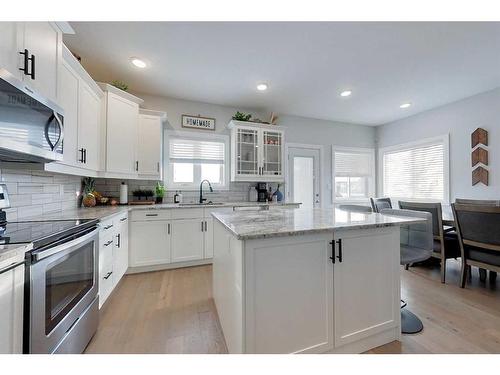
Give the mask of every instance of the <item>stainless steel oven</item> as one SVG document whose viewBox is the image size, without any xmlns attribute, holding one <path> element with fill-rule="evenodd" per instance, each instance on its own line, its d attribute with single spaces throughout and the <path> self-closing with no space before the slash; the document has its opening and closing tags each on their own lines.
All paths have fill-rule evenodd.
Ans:
<svg viewBox="0 0 500 375">
<path fill-rule="evenodd" d="M 0 69 L 0 160 L 11 162 L 49 162 L 63 159 L 63 140 L 64 136 L 63 125 L 63 110 L 58 105 L 34 92 L 19 80 L 4 69 Z"/>
<path fill-rule="evenodd" d="M 85 348 L 97 329 L 98 321 L 98 231 L 97 227 L 90 227 L 33 251 L 29 256 L 28 279 L 26 298 L 29 298 L 28 326 L 25 330 L 28 334 L 25 348 L 25 352 L 34 353 L 81 353 Z"/>
</svg>

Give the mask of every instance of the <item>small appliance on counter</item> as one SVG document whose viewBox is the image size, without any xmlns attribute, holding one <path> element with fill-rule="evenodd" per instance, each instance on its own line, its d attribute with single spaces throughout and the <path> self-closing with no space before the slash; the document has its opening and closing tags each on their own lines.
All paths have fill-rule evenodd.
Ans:
<svg viewBox="0 0 500 375">
<path fill-rule="evenodd" d="M 257 193 L 257 201 L 260 202 L 267 202 L 268 200 L 268 196 L 267 183 L 262 182 L 258 182 L 256 187 Z"/>
</svg>

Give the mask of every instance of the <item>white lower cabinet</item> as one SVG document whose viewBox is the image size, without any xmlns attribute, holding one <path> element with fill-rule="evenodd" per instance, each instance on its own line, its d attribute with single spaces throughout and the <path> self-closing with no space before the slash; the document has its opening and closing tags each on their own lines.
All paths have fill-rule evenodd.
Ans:
<svg viewBox="0 0 500 375">
<path fill-rule="evenodd" d="M 103 305 L 109 296 L 128 269 L 129 256 L 128 243 L 128 213 L 124 213 L 105 220 L 102 220 L 100 224 L 99 245 L 99 308 Z"/>
<path fill-rule="evenodd" d="M 400 339 L 399 227 L 339 231 L 334 233 L 320 233 L 240 241 L 219 222 L 214 221 L 213 294 L 224 336 L 230 353 L 358 353 Z"/>
<path fill-rule="evenodd" d="M 149 221 L 133 221 L 131 225 L 130 249 L 131 247 L 130 258 L 130 267 L 136 267 L 149 266 L 161 264 L 167 264 L 171 262 L 171 225 L 170 221 L 147 220 Z"/>
<path fill-rule="evenodd" d="M 203 218 L 198 219 L 188 219 L 172 220 L 172 262 L 179 262 L 203 259 L 204 255 L 204 240 L 205 222 Z"/>
<path fill-rule="evenodd" d="M 213 256 L 213 221 L 214 221 L 213 217 L 207 217 L 206 216 L 205 221 L 204 246 L 204 258 L 207 259 L 211 259 Z"/>
<path fill-rule="evenodd" d="M 24 253 L 16 257 L 0 263 L 0 354 L 22 354 L 23 332 L 23 309 L 24 287 L 24 264 L 21 263 L 24 261 Z"/>
<path fill-rule="evenodd" d="M 399 264 L 399 254 L 394 253 L 395 248 L 399 253 L 399 238 L 394 235 L 394 231 L 386 231 L 382 230 L 372 231 L 347 231 L 336 237 L 337 256 L 339 256 L 339 239 L 341 243 L 342 252 L 341 261 L 337 258 L 334 267 L 334 280 L 335 290 L 334 294 L 335 338 L 335 346 L 339 347 L 356 342 L 382 332 L 399 325 L 400 315 L 400 308 L 399 297 L 400 293 Z M 370 256 L 367 252 L 376 251 L 376 256 Z"/>
</svg>

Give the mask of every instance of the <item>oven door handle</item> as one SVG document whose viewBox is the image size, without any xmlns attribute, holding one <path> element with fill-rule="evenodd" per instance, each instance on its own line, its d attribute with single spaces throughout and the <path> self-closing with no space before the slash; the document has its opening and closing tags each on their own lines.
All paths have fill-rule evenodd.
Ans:
<svg viewBox="0 0 500 375">
<path fill-rule="evenodd" d="M 55 254 L 78 246 L 87 242 L 97 234 L 100 228 L 95 228 L 95 229 L 83 236 L 75 239 L 52 248 L 33 255 L 33 259 L 37 262 Z"/>
</svg>

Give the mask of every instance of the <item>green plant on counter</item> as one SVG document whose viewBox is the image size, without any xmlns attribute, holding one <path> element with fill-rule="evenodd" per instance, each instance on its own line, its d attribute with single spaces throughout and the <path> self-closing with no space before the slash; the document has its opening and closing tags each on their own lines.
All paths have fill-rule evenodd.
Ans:
<svg viewBox="0 0 500 375">
<path fill-rule="evenodd" d="M 122 81 L 118 80 L 115 80 L 111 82 L 111 85 L 121 90 L 126 91 L 128 90 L 128 85 Z"/>
<path fill-rule="evenodd" d="M 156 186 L 155 187 L 155 193 L 156 197 L 161 198 L 163 198 L 166 190 L 164 186 L 161 182 L 157 182 Z"/>
<path fill-rule="evenodd" d="M 251 114 L 247 114 L 237 111 L 235 115 L 234 114 L 232 118 L 233 120 L 242 121 L 250 121 L 250 120 L 252 116 Z"/>
</svg>

